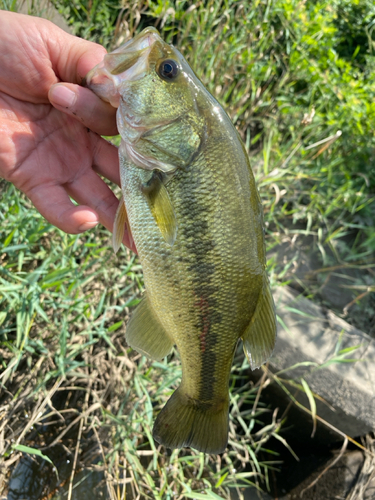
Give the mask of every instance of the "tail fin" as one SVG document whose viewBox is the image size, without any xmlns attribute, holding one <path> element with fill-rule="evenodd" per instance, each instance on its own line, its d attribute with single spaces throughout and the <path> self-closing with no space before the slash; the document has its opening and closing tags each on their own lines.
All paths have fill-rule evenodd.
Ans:
<svg viewBox="0 0 375 500">
<path fill-rule="evenodd" d="M 220 405 L 208 406 L 203 403 L 199 406 L 196 401 L 192 400 L 186 396 L 179 387 L 173 394 L 159 414 L 154 424 L 153 435 L 154 439 L 159 443 L 171 449 L 184 447 L 191 447 L 203 452 L 215 454 L 224 452 L 227 445 L 228 437 L 228 412 L 229 404 L 228 400 L 223 401 Z"/>
</svg>

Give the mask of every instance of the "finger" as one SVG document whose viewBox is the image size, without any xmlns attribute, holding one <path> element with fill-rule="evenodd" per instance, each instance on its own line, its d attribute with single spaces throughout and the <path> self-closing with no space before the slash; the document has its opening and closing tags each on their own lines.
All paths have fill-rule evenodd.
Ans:
<svg viewBox="0 0 375 500">
<path fill-rule="evenodd" d="M 52 224 L 65 232 L 71 234 L 78 234 L 94 227 L 98 224 L 99 220 L 98 214 L 88 206 L 75 206 L 70 199 L 65 189 L 59 185 L 53 185 L 45 184 L 37 187 L 25 193 L 44 218 Z"/>
<path fill-rule="evenodd" d="M 107 51 L 101 45 L 81 39 L 75 36 L 69 34 L 55 27 L 56 34 L 51 38 L 51 29 L 46 29 L 41 33 L 48 51 L 51 62 L 56 74 L 61 81 L 80 84 L 84 76 L 96 65 L 102 61 Z"/>
<path fill-rule="evenodd" d="M 62 185 L 53 185 L 45 184 L 34 188 L 26 193 L 36 208 L 46 220 L 63 231 L 70 234 L 78 234 L 93 228 L 100 222 L 108 229 L 112 232 L 114 217 L 117 209 L 118 203 L 117 199 L 104 182 L 92 171 L 92 179 L 89 179 L 88 186 L 93 189 L 93 194 L 97 196 L 96 206 L 98 207 L 98 211 L 87 205 L 81 205 L 77 206 L 72 203 L 69 194 L 78 202 L 88 199 L 88 204 L 92 204 L 92 199 L 86 195 L 82 194 L 84 191 L 74 186 L 66 190 Z M 136 253 L 136 249 L 134 243 L 126 231 L 122 242 Z M 81 180 L 85 182 L 86 178 Z"/>
<path fill-rule="evenodd" d="M 51 103 L 54 107 L 69 115 L 73 116 L 80 121 L 87 127 L 101 135 L 118 135 L 116 123 L 116 109 L 109 104 L 103 101 L 88 89 L 73 84 L 65 83 L 59 83 L 50 88 L 48 96 Z"/>
<path fill-rule="evenodd" d="M 98 214 L 99 220 L 106 228 L 113 232 L 113 226 L 118 205 L 118 201 L 116 197 L 107 185 L 92 171 L 86 171 L 77 181 L 67 187 L 68 193 L 80 204 L 90 206 Z M 136 252 L 135 246 L 126 228 L 123 243 Z"/>
<path fill-rule="evenodd" d="M 90 133 L 91 146 L 93 153 L 93 169 L 102 176 L 120 186 L 120 184 L 118 148 L 96 134 Z"/>
<path fill-rule="evenodd" d="M 90 207 L 97 215 L 101 224 L 111 231 L 113 228 L 113 223 L 118 203 L 118 200 L 106 183 L 92 170 L 86 170 L 80 176 L 76 178 L 74 182 L 66 185 L 66 192 L 76 201 L 81 205 Z"/>
</svg>

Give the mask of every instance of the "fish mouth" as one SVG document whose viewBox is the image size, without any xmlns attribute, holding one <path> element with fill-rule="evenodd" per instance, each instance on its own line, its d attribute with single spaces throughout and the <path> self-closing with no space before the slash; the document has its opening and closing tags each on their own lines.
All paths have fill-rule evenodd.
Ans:
<svg viewBox="0 0 375 500">
<path fill-rule="evenodd" d="M 145 63 L 154 43 L 163 41 L 162 40 L 159 33 L 154 27 L 148 27 L 136 36 L 114 51 L 104 57 L 104 64 L 111 75 L 118 76 L 127 80 L 137 79 L 139 77 L 140 69 Z"/>
<path fill-rule="evenodd" d="M 146 75 L 148 68 L 148 58 L 155 43 L 163 43 L 158 31 L 152 27 L 148 27 L 114 51 L 105 55 L 103 61 L 96 66 L 87 74 L 82 83 L 82 85 L 90 89 L 102 99 L 108 102 L 113 106 L 118 108 L 120 100 L 119 88 L 122 82 L 127 81 L 133 81 L 141 78 Z"/>
</svg>

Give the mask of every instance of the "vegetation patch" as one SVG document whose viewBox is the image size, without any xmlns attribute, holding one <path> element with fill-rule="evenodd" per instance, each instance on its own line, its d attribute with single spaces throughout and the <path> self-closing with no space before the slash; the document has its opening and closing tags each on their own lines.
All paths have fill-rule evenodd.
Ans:
<svg viewBox="0 0 375 500">
<path fill-rule="evenodd" d="M 250 153 L 264 207 L 272 286 L 291 284 L 307 296 L 325 304 L 355 326 L 375 336 L 375 228 L 375 168 L 374 161 L 375 87 L 374 41 L 375 7 L 371 1 L 342 0 L 309 2 L 290 0 L 177 2 L 53 0 L 75 33 L 113 48 L 147 25 L 157 26 L 164 38 L 178 46 L 206 87 L 225 108 L 238 129 Z M 64 485 L 69 499 L 77 486 L 73 479 L 83 470 L 104 480 L 110 498 L 160 498 L 230 498 L 230 488 L 236 488 L 240 499 L 243 486 L 269 487 L 270 472 L 277 468 L 278 457 L 272 449 L 273 438 L 288 446 L 280 434 L 282 421 L 275 409 L 264 406 L 260 389 L 270 382 L 266 375 L 257 386 L 248 382 L 248 365 L 240 355 L 233 366 L 229 448 L 222 456 L 212 457 L 189 450 L 175 451 L 169 456 L 151 440 L 152 420 L 179 382 L 180 370 L 176 352 L 164 363 L 153 363 L 129 349 L 124 342 L 125 323 L 132 308 L 138 303 L 144 287 L 138 258 L 123 248 L 116 258 L 110 247 L 110 235 L 102 227 L 78 236 L 67 235 L 48 224 L 19 192 L 2 181 L 0 207 L 0 490 L 12 485 L 11 473 L 26 457 L 55 478 L 49 491 L 41 492 L 47 499 Z M 336 287 L 346 303 L 333 303 L 331 290 Z M 20 6 L 16 1 L 1 1 L 0 7 L 15 10 Z M 30 13 L 41 14 L 42 5 L 33 1 Z"/>
</svg>

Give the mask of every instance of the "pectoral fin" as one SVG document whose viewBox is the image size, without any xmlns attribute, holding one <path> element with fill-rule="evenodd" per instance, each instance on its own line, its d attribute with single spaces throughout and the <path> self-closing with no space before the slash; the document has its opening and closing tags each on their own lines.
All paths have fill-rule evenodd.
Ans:
<svg viewBox="0 0 375 500">
<path fill-rule="evenodd" d="M 114 222 L 112 240 L 112 244 L 115 254 L 118 251 L 122 243 L 125 232 L 126 228 L 128 233 L 129 239 L 129 245 L 132 246 L 133 240 L 129 223 L 126 210 L 125 203 L 123 197 L 121 196 L 118 207 L 116 213 Z"/>
<path fill-rule="evenodd" d="M 264 286 L 259 298 L 255 312 L 246 330 L 242 337 L 244 350 L 252 369 L 256 369 L 266 362 L 271 355 L 274 347 L 277 330 L 275 308 L 268 280 L 265 276 L 265 280 Z"/>
<path fill-rule="evenodd" d="M 155 171 L 150 181 L 146 184 L 142 186 L 142 191 L 146 198 L 152 214 L 159 229 L 164 239 L 169 245 L 173 246 L 177 235 L 177 228 L 178 228 L 176 216 L 167 190 L 162 181 L 161 176 L 158 172 Z"/>
<path fill-rule="evenodd" d="M 131 317 L 126 330 L 126 339 L 128 344 L 140 353 L 159 361 L 169 354 L 173 346 L 173 341 L 168 335 L 155 313 L 146 295 L 137 307 Z"/>
</svg>

